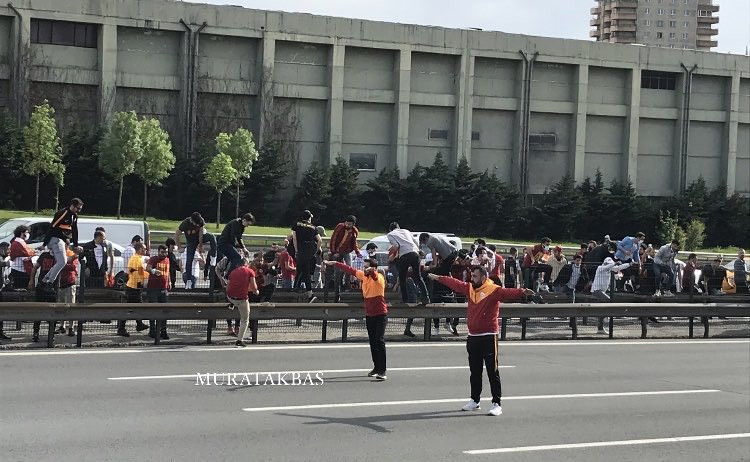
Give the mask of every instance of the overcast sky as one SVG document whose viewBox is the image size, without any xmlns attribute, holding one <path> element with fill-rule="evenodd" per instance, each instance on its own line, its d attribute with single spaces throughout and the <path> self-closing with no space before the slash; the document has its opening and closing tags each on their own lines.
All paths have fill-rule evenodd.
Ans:
<svg viewBox="0 0 750 462">
<path fill-rule="evenodd" d="M 593 0 L 186 0 L 197 3 L 230 4 L 251 8 L 297 12 L 405 23 L 461 28 L 474 27 L 513 33 L 589 40 L 589 30 L 590 8 L 596 4 Z M 746 47 L 750 45 L 750 0 L 713 0 L 720 5 L 718 47 L 714 51 L 744 54 Z"/>
</svg>

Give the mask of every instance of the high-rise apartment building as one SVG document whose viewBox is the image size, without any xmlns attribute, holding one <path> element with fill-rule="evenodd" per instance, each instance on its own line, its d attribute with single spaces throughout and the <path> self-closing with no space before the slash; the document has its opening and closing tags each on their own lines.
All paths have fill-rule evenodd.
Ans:
<svg viewBox="0 0 750 462">
<path fill-rule="evenodd" d="M 713 14 L 719 11 L 719 6 L 712 0 L 596 0 L 597 6 L 592 8 L 590 25 L 594 27 L 589 34 L 598 41 L 616 43 L 632 43 L 670 48 L 709 50 L 719 44 L 716 38 L 719 29 L 711 27 L 719 22 L 719 17 Z"/>
</svg>

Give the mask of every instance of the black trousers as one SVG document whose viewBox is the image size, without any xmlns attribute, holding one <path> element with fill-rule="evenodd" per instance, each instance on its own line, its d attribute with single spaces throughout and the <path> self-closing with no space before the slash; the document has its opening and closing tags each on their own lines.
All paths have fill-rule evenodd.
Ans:
<svg viewBox="0 0 750 462">
<path fill-rule="evenodd" d="M 294 284 L 294 289 L 299 289 L 304 282 L 305 286 L 305 291 L 312 291 L 313 287 L 312 286 L 311 277 L 314 272 L 316 263 L 315 255 L 307 255 L 298 253 L 296 278 Z"/>
<path fill-rule="evenodd" d="M 152 288 L 147 288 L 147 299 L 149 303 L 167 303 L 168 299 L 168 293 L 166 289 Z M 149 320 L 149 332 L 156 334 L 156 320 Z M 161 326 L 160 333 L 167 333 L 167 321 L 163 320 Z"/>
<path fill-rule="evenodd" d="M 471 399 L 478 403 L 480 399 L 482 388 L 482 381 L 483 367 L 486 367 L 490 385 L 493 403 L 501 404 L 501 383 L 498 365 L 498 337 L 496 333 L 495 335 L 468 336 L 467 341 L 467 348 L 470 371 Z"/>
<path fill-rule="evenodd" d="M 381 315 L 377 316 L 366 316 L 366 324 L 374 369 L 376 373 L 385 374 L 386 370 L 386 350 L 384 337 L 387 324 L 387 315 Z"/>
<path fill-rule="evenodd" d="M 130 287 L 126 287 L 125 292 L 127 299 L 127 303 L 142 303 L 142 296 L 141 289 L 134 289 Z M 126 326 L 126 320 L 119 320 L 117 325 L 118 331 L 125 330 Z M 145 325 L 141 319 L 136 321 L 137 326 Z"/>
<path fill-rule="evenodd" d="M 402 298 L 402 302 L 407 303 L 408 301 L 408 294 L 406 284 L 407 274 L 410 267 L 412 271 L 412 279 L 423 302 L 429 302 L 429 297 L 426 286 L 421 274 L 420 267 L 420 256 L 415 252 L 411 252 L 401 256 L 397 261 L 399 282 Z"/>
<path fill-rule="evenodd" d="M 534 282 L 537 278 L 539 273 L 544 273 L 543 279 L 545 284 L 549 284 L 552 270 L 552 268 L 549 264 L 539 263 L 531 266 L 533 270 L 532 279 L 532 287 Z"/>
</svg>

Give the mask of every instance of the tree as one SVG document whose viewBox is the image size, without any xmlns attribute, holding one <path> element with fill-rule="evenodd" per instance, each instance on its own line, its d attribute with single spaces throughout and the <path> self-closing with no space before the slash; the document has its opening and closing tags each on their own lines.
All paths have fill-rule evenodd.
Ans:
<svg viewBox="0 0 750 462">
<path fill-rule="evenodd" d="M 358 216 L 361 209 L 361 192 L 358 185 L 359 172 L 350 166 L 340 155 L 329 169 L 329 181 L 330 189 L 321 218 L 323 225 L 333 227 L 345 217 L 350 214 Z"/>
<path fill-rule="evenodd" d="M 705 237 L 705 227 L 704 223 L 696 219 L 690 221 L 685 229 L 685 239 L 684 248 L 687 250 L 696 250 L 702 247 Z"/>
<path fill-rule="evenodd" d="M 115 114 L 109 127 L 99 146 L 98 156 L 100 169 L 106 174 L 119 181 L 117 208 L 117 218 L 121 218 L 121 208 L 124 177 L 134 172 L 136 162 L 142 157 L 143 153 L 141 139 L 141 130 L 142 124 L 138 121 L 135 111 L 119 112 Z"/>
<path fill-rule="evenodd" d="M 237 178 L 237 172 L 232 163 L 232 158 L 228 155 L 224 153 L 219 153 L 214 157 L 205 170 L 205 182 L 209 185 L 217 192 L 217 210 L 216 227 L 219 228 L 221 220 L 221 194 Z"/>
<path fill-rule="evenodd" d="M 401 214 L 404 209 L 404 183 L 400 177 L 400 172 L 397 167 L 393 169 L 383 168 L 376 177 L 366 181 L 367 188 L 362 194 L 363 207 L 366 212 L 360 221 L 370 230 L 381 229 L 391 221 L 402 222 Z"/>
<path fill-rule="evenodd" d="M 161 128 L 158 119 L 148 118 L 140 121 L 140 136 L 142 152 L 142 156 L 135 167 L 138 175 L 143 181 L 144 193 L 143 198 L 143 219 L 145 220 L 147 216 L 147 196 L 148 186 L 153 185 L 158 185 L 162 179 L 167 178 L 174 167 L 176 160 L 172 150 L 172 146 L 166 131 Z"/>
<path fill-rule="evenodd" d="M 239 217 L 240 191 L 240 187 L 243 180 L 249 177 L 253 169 L 253 164 L 258 158 L 258 152 L 251 132 L 243 128 L 239 128 L 234 134 L 220 133 L 216 138 L 216 146 L 217 152 L 227 154 L 232 160 L 232 165 L 236 172 L 236 204 L 235 215 Z"/>
<path fill-rule="evenodd" d="M 289 157 L 279 149 L 284 145 L 280 143 L 268 143 L 259 150 L 258 159 L 254 162 L 252 171 L 245 181 L 245 186 L 252 185 L 253 211 L 257 221 L 265 223 L 272 223 L 282 218 L 277 211 L 281 191 L 286 187 L 285 180 L 291 163 Z"/>
<path fill-rule="evenodd" d="M 315 217 L 323 216 L 330 193 L 330 181 L 329 168 L 315 161 L 314 160 L 304 174 L 288 207 L 286 216 L 288 223 L 297 219 L 302 211 L 306 209 L 311 211 Z"/>
<path fill-rule="evenodd" d="M 3 180 L 0 184 L 0 207 L 7 208 L 18 208 L 19 202 L 22 197 L 20 189 L 22 185 L 21 181 L 23 168 L 24 151 L 23 136 L 23 131 L 16 123 L 15 119 L 8 114 L 5 110 L 0 113 L 0 176 Z"/>
<path fill-rule="evenodd" d="M 559 239 L 572 240 L 580 218 L 582 216 L 581 199 L 580 193 L 575 186 L 575 182 L 570 174 L 566 174 L 561 180 L 553 185 L 549 192 L 545 194 L 544 204 L 542 210 L 543 217 L 542 222 L 546 227 L 546 231 L 549 236 L 554 239 Z"/>
<path fill-rule="evenodd" d="M 36 177 L 35 199 L 34 212 L 39 212 L 39 190 L 40 176 L 44 173 L 59 173 L 61 169 L 61 149 L 54 117 L 54 110 L 45 99 L 42 105 L 35 106 L 28 126 L 23 128 L 24 146 L 24 155 L 23 170 L 26 174 Z M 64 166 L 61 171 L 64 172 Z"/>
</svg>

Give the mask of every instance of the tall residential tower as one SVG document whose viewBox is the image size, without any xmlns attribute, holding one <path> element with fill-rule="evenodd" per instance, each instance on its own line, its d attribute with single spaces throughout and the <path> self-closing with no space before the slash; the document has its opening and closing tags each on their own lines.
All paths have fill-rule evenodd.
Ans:
<svg viewBox="0 0 750 462">
<path fill-rule="evenodd" d="M 639 44 L 670 48 L 709 50 L 719 44 L 716 38 L 719 29 L 711 27 L 719 22 L 719 17 L 713 14 L 719 11 L 719 6 L 712 0 L 596 0 L 597 6 L 591 9 L 592 18 L 589 24 L 595 28 L 589 34 L 598 41 L 616 43 Z"/>
</svg>

